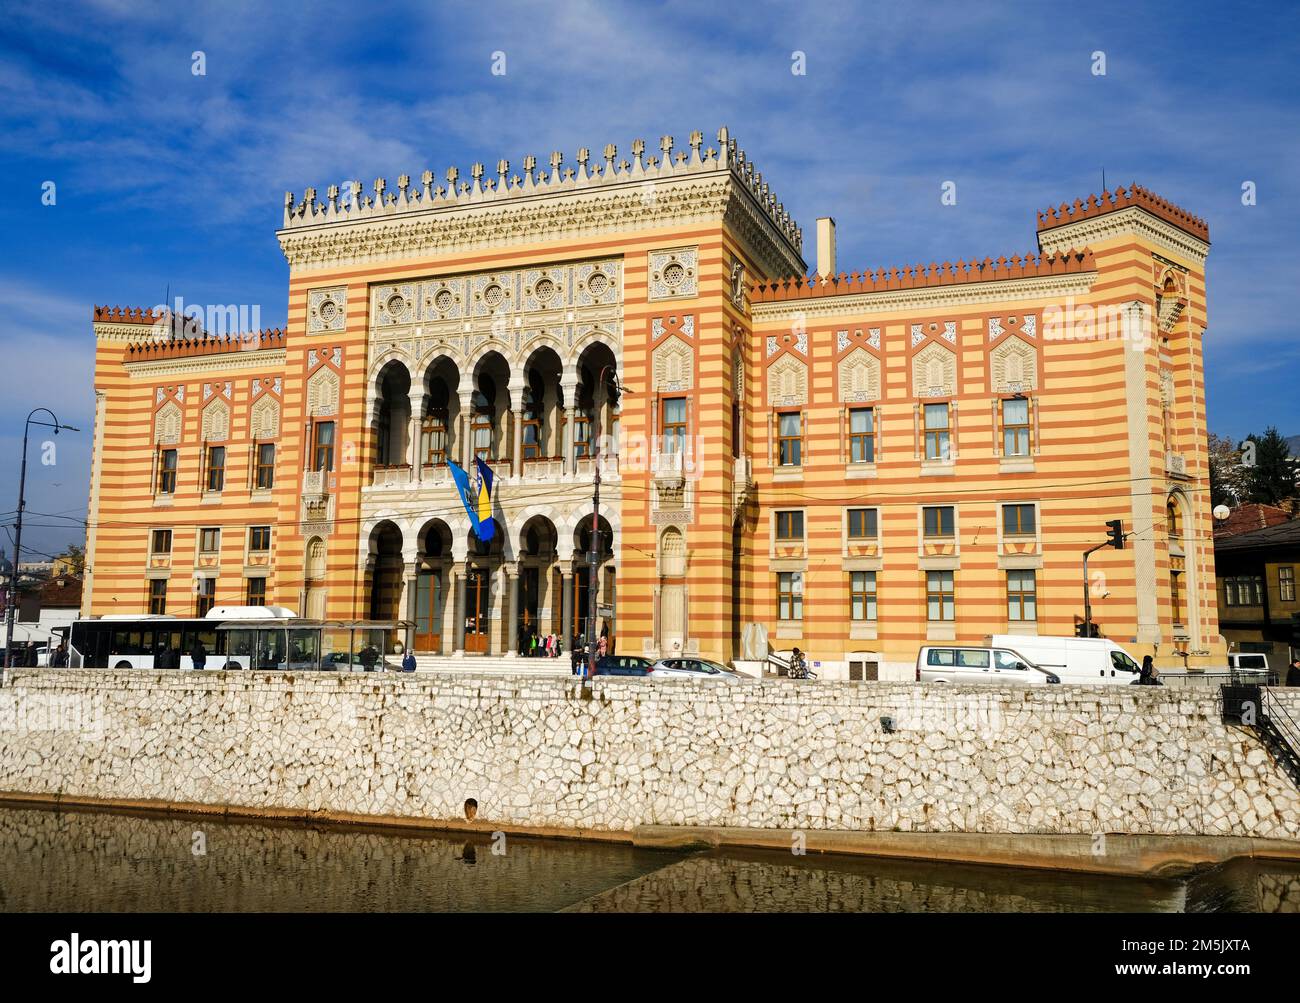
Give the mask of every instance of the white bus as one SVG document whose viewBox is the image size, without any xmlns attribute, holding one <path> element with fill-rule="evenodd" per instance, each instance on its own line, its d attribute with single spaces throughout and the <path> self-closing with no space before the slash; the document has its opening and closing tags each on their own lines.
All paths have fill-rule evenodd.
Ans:
<svg viewBox="0 0 1300 1003">
<path fill-rule="evenodd" d="M 181 618 L 165 615 L 114 615 L 74 621 L 70 633 L 70 668 L 150 669 L 194 670 L 193 652 L 201 644 L 205 670 L 366 670 L 385 667 L 384 653 L 394 650 L 393 639 L 403 633 L 405 622 L 337 621 L 307 620 L 282 607 L 226 607 L 214 607 L 204 618 Z"/>
</svg>

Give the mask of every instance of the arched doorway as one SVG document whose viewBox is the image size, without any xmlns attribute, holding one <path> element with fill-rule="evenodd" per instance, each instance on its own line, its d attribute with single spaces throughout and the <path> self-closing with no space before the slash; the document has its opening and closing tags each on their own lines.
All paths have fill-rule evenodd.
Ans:
<svg viewBox="0 0 1300 1003">
<path fill-rule="evenodd" d="M 586 636 L 590 625 L 592 571 L 590 556 L 592 539 L 591 520 L 590 516 L 583 519 L 574 531 L 573 592 L 569 606 L 572 612 L 571 622 L 567 625 L 569 636 Z M 607 632 L 612 646 L 616 629 L 615 604 L 616 569 L 613 551 L 613 535 L 610 525 L 601 515 L 597 524 L 596 603 L 595 633 L 598 638 L 602 632 Z M 601 616 L 602 609 L 608 614 Z"/>
<path fill-rule="evenodd" d="M 518 610 L 514 626 L 520 653 L 528 653 L 532 636 L 542 637 L 553 632 L 563 638 L 560 611 L 561 597 L 554 584 L 553 568 L 555 564 L 558 541 L 558 534 L 552 520 L 539 514 L 529 519 L 521 531 L 518 551 L 519 589 Z"/>
<path fill-rule="evenodd" d="M 444 642 L 443 632 L 449 594 L 448 583 L 448 570 L 451 560 L 452 536 L 450 529 L 444 521 L 435 519 L 426 524 L 420 533 L 412 617 L 414 626 L 412 643 L 414 651 L 424 653 L 441 653 Z"/>
<path fill-rule="evenodd" d="M 681 655 L 686 643 L 686 589 L 685 582 L 687 555 L 684 535 L 678 527 L 668 526 L 661 534 L 658 542 L 659 606 L 657 619 L 658 647 L 662 656 Z"/>
<path fill-rule="evenodd" d="M 485 654 L 491 650 L 492 624 L 498 618 L 494 608 L 499 605 L 500 597 L 493 584 L 501 565 L 503 554 L 503 535 L 498 531 L 487 544 L 478 539 L 471 530 L 468 534 L 467 554 L 463 596 L 463 619 L 459 627 L 463 634 L 463 649 L 466 653 Z"/>
<path fill-rule="evenodd" d="M 380 621 L 395 621 L 404 618 L 400 608 L 403 582 L 402 534 L 396 525 L 386 520 L 377 524 L 371 531 L 369 540 L 371 560 L 370 586 L 368 615 L 370 619 Z"/>
<path fill-rule="evenodd" d="M 315 536 L 309 539 L 304 550 L 304 608 L 303 615 L 311 619 L 321 620 L 326 618 L 327 605 L 326 578 L 326 545 L 321 537 Z"/>
</svg>

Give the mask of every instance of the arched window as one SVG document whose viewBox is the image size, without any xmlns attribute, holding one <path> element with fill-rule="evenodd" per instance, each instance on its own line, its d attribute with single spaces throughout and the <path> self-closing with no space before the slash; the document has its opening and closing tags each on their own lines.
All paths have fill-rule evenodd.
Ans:
<svg viewBox="0 0 1300 1003">
<path fill-rule="evenodd" d="M 309 579 L 315 579 L 324 577 L 326 552 L 323 540 L 318 537 L 313 537 L 308 543 L 306 548 L 305 577 Z"/>
<path fill-rule="evenodd" d="M 669 527 L 663 534 L 661 538 L 661 574 L 666 577 L 680 577 L 685 575 L 686 565 L 686 553 L 684 539 L 680 531 L 674 527 Z"/>
<path fill-rule="evenodd" d="M 475 457 L 489 461 L 497 458 L 493 436 L 495 420 L 495 386 L 492 380 L 485 376 L 481 381 L 479 389 L 474 392 L 472 399 L 472 442 Z"/>
</svg>

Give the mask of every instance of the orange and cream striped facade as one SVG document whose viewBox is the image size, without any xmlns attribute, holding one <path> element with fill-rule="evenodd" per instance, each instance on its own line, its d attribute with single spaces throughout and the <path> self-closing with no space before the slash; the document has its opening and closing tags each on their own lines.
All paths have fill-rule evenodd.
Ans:
<svg viewBox="0 0 1300 1003">
<path fill-rule="evenodd" d="M 909 677 L 920 644 L 1006 633 L 1072 634 L 1083 611 L 1082 551 L 1104 540 L 1107 520 L 1123 519 L 1127 548 L 1100 550 L 1090 561 L 1092 616 L 1107 636 L 1165 666 L 1202 665 L 1221 660 L 1211 547 L 1202 351 L 1206 224 L 1138 186 L 1040 213 L 1036 255 L 834 276 L 834 223 L 819 220 L 819 278 L 805 279 L 801 232 L 724 128 L 714 149 L 696 132 L 680 153 L 665 136 L 658 159 L 634 143 L 630 162 L 606 146 L 602 165 L 580 150 L 575 167 L 497 164 L 497 177 L 409 179 L 287 198 L 279 239 L 290 265 L 288 328 L 254 335 L 177 337 L 165 314 L 96 308 L 96 418 L 87 555 L 86 615 L 161 610 L 186 616 L 215 602 L 284 604 L 316 618 L 405 620 L 416 652 L 509 654 L 540 632 L 570 637 L 587 617 L 594 472 L 601 468 L 596 577 L 598 612 L 621 652 L 737 659 L 750 624 L 763 624 L 772 647 L 808 650 L 827 676 Z M 499 534 L 486 546 L 474 538 L 445 463 L 493 465 Z"/>
</svg>

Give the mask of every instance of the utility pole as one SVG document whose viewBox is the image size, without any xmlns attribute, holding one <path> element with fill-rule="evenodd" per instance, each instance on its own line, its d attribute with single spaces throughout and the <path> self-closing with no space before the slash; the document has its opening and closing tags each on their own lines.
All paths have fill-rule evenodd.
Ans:
<svg viewBox="0 0 1300 1003">
<path fill-rule="evenodd" d="M 20 476 L 19 495 L 15 527 L 14 558 L 10 576 L 9 593 L 5 614 L 5 644 L 3 665 L 6 669 L 10 668 L 12 639 L 16 615 L 17 591 L 25 499 L 25 484 L 28 438 L 30 426 L 35 425 L 52 428 L 56 436 L 60 430 L 81 431 L 71 426 L 62 424 L 53 412 L 45 408 L 35 408 L 27 416 L 24 431 Z M 32 418 L 42 412 L 49 415 L 53 422 L 36 421 Z"/>
</svg>

